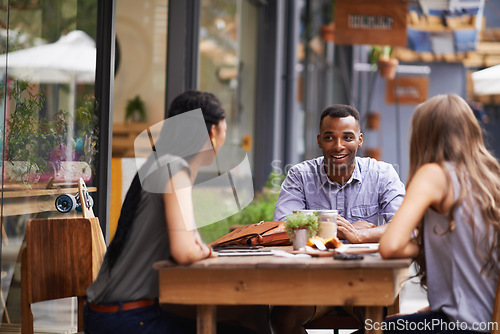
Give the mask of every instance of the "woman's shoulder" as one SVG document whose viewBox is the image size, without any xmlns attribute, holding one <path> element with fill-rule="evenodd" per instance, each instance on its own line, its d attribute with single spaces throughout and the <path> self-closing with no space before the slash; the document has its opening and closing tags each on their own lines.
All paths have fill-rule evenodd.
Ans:
<svg viewBox="0 0 500 334">
<path fill-rule="evenodd" d="M 429 190 L 432 192 L 445 192 L 448 187 L 448 182 L 447 171 L 440 164 L 436 163 L 426 163 L 418 168 L 413 177 L 411 183 L 418 188 L 424 188 Z"/>
<path fill-rule="evenodd" d="M 142 168 L 138 171 L 139 177 L 143 190 L 154 193 L 164 193 L 165 188 L 172 176 L 179 174 L 180 175 L 186 175 L 188 179 L 190 175 L 189 166 L 185 159 L 177 156 L 169 155 L 164 155 L 157 158 L 153 157 L 148 158 Z"/>
<path fill-rule="evenodd" d="M 417 172 L 424 173 L 444 173 L 443 167 L 440 164 L 436 163 L 427 163 L 425 164 L 424 164 L 418 168 Z"/>
<path fill-rule="evenodd" d="M 411 182 L 417 184 L 417 191 L 426 194 L 431 200 L 432 208 L 442 214 L 447 213 L 453 203 L 454 195 L 454 188 L 450 181 L 450 173 L 449 166 L 436 163 L 427 163 L 418 168 L 412 181 Z"/>
</svg>

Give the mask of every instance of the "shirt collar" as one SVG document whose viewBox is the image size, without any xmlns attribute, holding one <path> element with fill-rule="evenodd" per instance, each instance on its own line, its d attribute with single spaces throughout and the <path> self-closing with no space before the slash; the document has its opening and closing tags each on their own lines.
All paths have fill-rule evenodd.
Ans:
<svg viewBox="0 0 500 334">
<path fill-rule="evenodd" d="M 347 181 L 345 185 L 346 185 L 355 181 L 362 183 L 362 177 L 360 168 L 360 164 L 359 157 L 355 157 L 355 167 L 353 172 L 349 180 Z M 320 178 L 321 184 L 325 184 L 326 182 L 334 184 L 338 184 L 329 179 L 325 171 L 324 164 L 324 157 L 320 157 L 320 159 L 318 159 L 319 177 Z"/>
</svg>

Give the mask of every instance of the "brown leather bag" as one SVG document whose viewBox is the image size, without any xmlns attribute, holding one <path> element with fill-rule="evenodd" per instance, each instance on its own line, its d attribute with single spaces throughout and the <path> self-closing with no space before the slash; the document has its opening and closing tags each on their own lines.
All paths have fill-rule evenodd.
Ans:
<svg viewBox="0 0 500 334">
<path fill-rule="evenodd" d="M 257 224 L 252 224 L 240 226 L 224 236 L 209 244 L 210 247 L 220 247 L 232 245 L 244 245 L 253 246 L 258 245 L 267 246 L 290 245 L 292 244 L 290 238 L 285 229 L 284 225 L 284 221 L 263 221 Z"/>
</svg>

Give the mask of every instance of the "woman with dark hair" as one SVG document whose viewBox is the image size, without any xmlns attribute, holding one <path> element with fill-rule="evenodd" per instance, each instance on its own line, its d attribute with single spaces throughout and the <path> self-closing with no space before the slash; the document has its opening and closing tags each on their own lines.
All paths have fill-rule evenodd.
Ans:
<svg viewBox="0 0 500 334">
<path fill-rule="evenodd" d="M 187 91 L 174 99 L 170 107 L 167 119 L 164 123 L 159 138 L 147 138 L 154 142 L 151 154 L 135 176 L 124 200 L 115 236 L 109 246 L 97 279 L 87 290 L 88 302 L 85 309 L 84 322 L 85 332 L 90 334 L 163 333 L 195 333 L 195 320 L 180 317 L 158 304 L 159 287 L 158 272 L 152 268 L 153 262 L 169 259 L 183 265 L 212 256 L 211 251 L 201 240 L 195 226 L 191 190 L 199 168 L 212 163 L 218 150 L 225 143 L 226 131 L 225 113 L 219 101 L 213 94 L 196 91 Z M 246 332 L 243 328 L 235 332 Z M 235 330 L 226 328 L 230 333 Z"/>
<path fill-rule="evenodd" d="M 499 273 L 500 201 L 500 164 L 485 148 L 480 126 L 469 105 L 458 95 L 438 95 L 419 105 L 412 116 L 412 130 L 410 144 L 410 165 L 406 197 L 380 241 L 380 254 L 385 258 L 415 257 L 419 266 L 420 282 L 427 288 L 429 306 L 414 314 L 389 318 L 384 322 L 385 333 L 399 333 L 408 332 L 412 329 L 421 329 L 421 333 L 490 332 L 491 323 Z M 418 232 L 417 238 L 413 240 L 412 235 L 416 228 Z"/>
</svg>

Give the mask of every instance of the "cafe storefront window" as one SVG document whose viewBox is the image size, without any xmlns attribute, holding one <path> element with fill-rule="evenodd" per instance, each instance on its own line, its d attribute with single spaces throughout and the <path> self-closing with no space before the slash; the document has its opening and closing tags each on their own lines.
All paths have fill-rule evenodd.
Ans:
<svg viewBox="0 0 500 334">
<path fill-rule="evenodd" d="M 246 0 L 219 1 L 215 0 L 201 0 L 199 59 L 199 90 L 212 92 L 219 98 L 226 112 L 228 127 L 227 144 L 239 146 L 246 150 L 251 164 L 253 163 L 253 155 L 252 144 L 254 140 L 255 126 L 255 105 L 257 54 L 257 21 L 258 11 L 254 2 Z"/>
<path fill-rule="evenodd" d="M 74 211 L 63 214 L 56 210 L 55 199 L 59 194 L 77 194 L 77 181 L 82 177 L 92 195 L 96 193 L 96 180 L 99 127 L 95 99 L 96 45 L 98 0 L 12 0 L 0 2 L 0 73 L 2 80 L 0 113 L 2 117 L 2 196 L 1 219 L 2 238 L 1 261 L 1 295 L 0 312 L 3 316 L 3 322 L 20 323 L 20 267 L 19 256 L 24 240 L 26 221 L 35 218 L 72 217 L 82 213 Z M 66 317 L 60 310 L 66 310 L 76 303 L 71 300 L 38 303 L 33 306 L 35 325 L 74 326 L 75 317 L 71 314 Z M 64 308 L 60 303 L 66 303 Z"/>
</svg>

